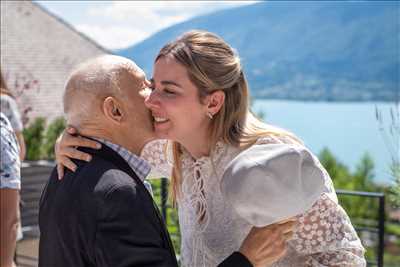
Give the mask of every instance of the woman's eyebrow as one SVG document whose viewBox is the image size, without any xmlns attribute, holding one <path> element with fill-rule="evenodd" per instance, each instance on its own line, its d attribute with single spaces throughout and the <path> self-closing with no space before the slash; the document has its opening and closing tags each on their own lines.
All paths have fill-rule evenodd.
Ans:
<svg viewBox="0 0 400 267">
<path fill-rule="evenodd" d="M 180 84 L 173 81 L 166 80 L 168 81 L 161 81 L 160 83 L 164 85 L 172 85 L 177 87 L 182 88 L 182 86 Z"/>
</svg>

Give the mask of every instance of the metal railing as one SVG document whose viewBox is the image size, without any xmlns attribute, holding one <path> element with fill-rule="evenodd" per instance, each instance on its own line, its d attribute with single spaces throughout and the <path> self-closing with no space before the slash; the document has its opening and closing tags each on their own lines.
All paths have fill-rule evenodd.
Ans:
<svg viewBox="0 0 400 267">
<path fill-rule="evenodd" d="M 337 195 L 342 196 L 361 197 L 377 199 L 379 204 L 377 213 L 378 223 L 376 227 L 361 227 L 356 225 L 355 228 L 359 233 L 364 232 L 369 232 L 378 235 L 378 244 L 376 248 L 376 261 L 368 261 L 368 266 L 374 266 L 383 267 L 384 257 L 384 238 L 385 216 L 385 195 L 382 193 L 349 191 L 341 190 L 337 190 Z M 44 184 L 44 180 L 33 183 L 31 179 L 25 179 L 26 185 L 25 183 L 23 189 L 21 192 L 23 200 L 28 203 L 34 203 L 31 205 L 26 205 L 22 210 L 22 214 L 26 213 L 26 216 L 22 216 L 23 226 L 37 226 L 37 213 L 39 194 L 37 193 L 41 191 Z M 171 206 L 167 204 L 168 196 L 168 181 L 165 177 L 161 179 L 160 194 L 160 198 L 161 200 L 160 205 L 161 213 L 167 225 L 168 222 L 168 214 L 167 210 L 171 208 Z M 24 260 L 33 260 L 26 255 L 17 255 L 22 266 L 35 266 L 24 262 Z M 43 176 L 42 170 L 34 171 L 38 173 L 39 176 Z M 34 200 L 29 197 L 34 196 Z M 47 173 L 45 177 L 49 177 Z M 24 174 L 28 176 L 28 173 Z"/>
<path fill-rule="evenodd" d="M 384 259 L 384 240 L 385 218 L 385 197 L 384 193 L 370 192 L 351 191 L 341 190 L 336 190 L 338 195 L 351 196 L 356 196 L 361 197 L 378 199 L 378 223 L 376 227 L 365 227 L 355 226 L 356 231 L 360 233 L 363 232 L 368 232 L 376 234 L 378 237 L 378 244 L 376 248 L 376 254 L 377 256 L 375 261 L 367 261 L 368 266 L 374 266 L 383 267 Z"/>
<path fill-rule="evenodd" d="M 377 227 L 367 227 L 355 226 L 355 230 L 359 233 L 364 232 L 368 232 L 376 234 L 378 237 L 378 244 L 376 248 L 376 254 L 377 256 L 375 261 L 367 261 L 368 266 L 374 266 L 383 267 L 384 257 L 384 238 L 385 216 L 385 196 L 383 193 L 369 192 L 352 191 L 340 190 L 336 190 L 338 196 L 344 195 L 345 196 L 355 196 L 369 198 L 374 198 L 378 199 L 378 223 Z M 170 207 L 167 203 L 168 195 L 168 180 L 163 178 L 161 182 L 161 193 L 160 191 L 161 199 L 160 207 L 161 209 L 161 213 L 166 223 L 168 222 L 167 211 Z"/>
</svg>

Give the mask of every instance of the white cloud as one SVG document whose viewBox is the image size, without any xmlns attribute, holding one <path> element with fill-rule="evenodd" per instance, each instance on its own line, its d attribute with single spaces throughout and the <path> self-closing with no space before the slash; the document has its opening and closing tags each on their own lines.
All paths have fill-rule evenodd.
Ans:
<svg viewBox="0 0 400 267">
<path fill-rule="evenodd" d="M 142 31 L 136 29 L 132 27 L 120 26 L 104 26 L 85 24 L 80 24 L 75 26 L 77 30 L 83 33 L 103 46 L 109 49 L 117 49 L 123 47 L 127 47 L 133 43 L 139 42 L 147 37 L 148 35 Z"/>
<path fill-rule="evenodd" d="M 257 1 L 192 1 L 114 1 L 108 5 L 96 6 L 92 6 L 87 10 L 88 22 L 83 24 L 75 25 L 78 29 L 92 38 L 104 46 L 111 49 L 122 48 L 129 46 L 142 40 L 148 37 L 152 34 L 162 29 L 177 23 L 182 22 L 192 17 L 218 10 L 231 7 L 251 4 Z"/>
</svg>

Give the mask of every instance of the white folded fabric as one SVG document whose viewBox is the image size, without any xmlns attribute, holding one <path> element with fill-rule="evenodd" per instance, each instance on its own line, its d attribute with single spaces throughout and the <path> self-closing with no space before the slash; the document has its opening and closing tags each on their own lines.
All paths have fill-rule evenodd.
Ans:
<svg viewBox="0 0 400 267">
<path fill-rule="evenodd" d="M 324 181 L 324 174 L 320 168 L 316 163 L 317 159 L 305 148 L 300 146 L 284 144 L 263 144 L 259 145 L 254 145 L 248 149 L 242 152 L 229 163 L 224 173 L 221 184 L 221 191 L 225 197 L 233 206 L 239 215 L 253 225 L 260 227 L 278 222 L 303 213 L 312 207 L 321 194 L 325 190 Z"/>
</svg>

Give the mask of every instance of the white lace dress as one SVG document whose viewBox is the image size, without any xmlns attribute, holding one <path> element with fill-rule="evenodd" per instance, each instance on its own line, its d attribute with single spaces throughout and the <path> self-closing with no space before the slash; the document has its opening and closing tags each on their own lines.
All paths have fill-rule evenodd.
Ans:
<svg viewBox="0 0 400 267">
<path fill-rule="evenodd" d="M 194 160 L 187 151 L 183 151 L 182 160 L 183 177 L 182 190 L 182 197 L 178 202 L 178 209 L 182 243 L 181 248 L 182 265 L 186 267 L 213 267 L 217 265 L 233 252 L 237 251 L 252 227 L 251 220 L 238 213 L 234 203 L 228 199 L 226 195 L 221 192 L 221 180 L 225 169 L 229 162 L 242 151 L 237 148 L 219 142 L 209 156 Z M 277 262 L 273 266 L 297 267 L 308 266 L 366 266 L 364 255 L 364 249 L 346 213 L 339 204 L 329 176 L 316 159 L 317 164 L 324 174 L 325 186 L 324 191 L 311 207 L 304 213 L 297 216 L 299 222 L 293 238 L 288 244 L 287 253 Z M 142 156 L 150 162 L 157 174 L 167 177 L 171 175 L 171 158 L 166 151 L 165 141 L 155 141 L 148 144 L 143 151 Z M 277 144 L 289 143 L 289 140 L 273 138 L 264 138 L 258 143 L 263 144 Z M 260 205 L 251 208 L 262 211 L 263 207 L 261 201 L 253 201 L 249 198 L 248 205 Z M 259 194 L 253 197 L 260 198 Z"/>
</svg>

